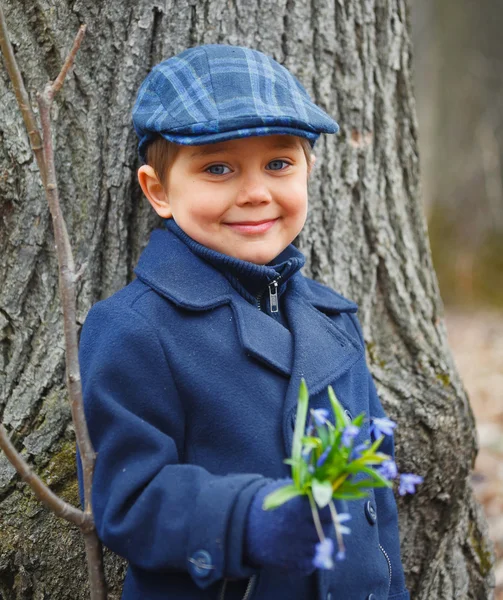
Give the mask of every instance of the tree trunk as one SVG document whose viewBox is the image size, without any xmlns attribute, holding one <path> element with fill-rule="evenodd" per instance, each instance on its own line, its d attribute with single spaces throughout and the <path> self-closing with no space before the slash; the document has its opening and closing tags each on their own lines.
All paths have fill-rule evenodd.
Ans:
<svg viewBox="0 0 503 600">
<path fill-rule="evenodd" d="M 410 28 L 405 0 L 247 0 L 179 1 L 7 0 L 4 10 L 17 56 L 28 90 L 36 90 L 57 74 L 80 23 L 89 27 L 75 65 L 54 105 L 56 159 L 62 204 L 78 265 L 89 263 L 78 290 L 79 322 L 83 322 L 90 305 L 127 284 L 150 230 L 159 223 L 136 185 L 136 139 L 129 116 L 139 85 L 153 64 L 190 46 L 202 43 L 226 43 L 252 46 L 272 55 L 298 76 L 317 102 L 342 125 L 340 135 L 321 137 L 315 149 L 318 158 L 310 188 L 310 215 L 298 242 L 307 259 L 305 272 L 358 302 L 368 348 L 369 362 L 386 410 L 399 422 L 396 450 L 400 471 L 422 474 L 426 479 L 417 496 L 399 499 L 402 553 L 413 599 L 491 599 L 492 557 L 484 519 L 470 488 L 470 472 L 477 451 L 473 416 L 446 342 L 441 302 L 432 264 L 418 189 L 417 132 L 411 82 Z M 2 418 L 19 448 L 56 491 L 78 504 L 74 459 L 74 437 L 63 383 L 64 360 L 54 241 L 42 187 L 10 84 L 3 69 L 1 78 L 0 231 L 0 381 Z M 79 532 L 50 515 L 18 480 L 2 455 L 0 461 L 0 594 L 4 600 L 50 598 L 78 600 L 88 598 L 83 546 Z M 108 553 L 106 566 L 112 599 L 119 598 L 125 564 Z"/>
</svg>

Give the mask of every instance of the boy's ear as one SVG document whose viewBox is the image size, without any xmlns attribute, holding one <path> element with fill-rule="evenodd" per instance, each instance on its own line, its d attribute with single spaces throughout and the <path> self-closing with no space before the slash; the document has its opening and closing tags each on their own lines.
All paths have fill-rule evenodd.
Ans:
<svg viewBox="0 0 503 600">
<path fill-rule="evenodd" d="M 165 190 L 160 182 L 154 169 L 148 165 L 142 165 L 138 170 L 138 180 L 144 194 L 158 215 L 164 218 L 170 218 L 172 213 Z"/>
<path fill-rule="evenodd" d="M 313 154 L 311 154 L 311 160 L 310 164 L 308 168 L 308 177 L 309 177 L 311 173 L 314 166 L 316 160 L 316 156 Z"/>
</svg>

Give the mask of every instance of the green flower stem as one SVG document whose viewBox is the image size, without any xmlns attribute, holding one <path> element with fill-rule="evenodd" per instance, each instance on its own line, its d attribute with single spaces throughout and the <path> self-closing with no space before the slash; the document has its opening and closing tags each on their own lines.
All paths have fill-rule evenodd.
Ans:
<svg viewBox="0 0 503 600">
<path fill-rule="evenodd" d="M 337 517 L 337 512 L 333 500 L 330 500 L 329 505 L 330 510 L 335 530 L 339 551 L 344 551 L 345 549 L 343 541 L 343 537 L 340 531 L 339 527 L 339 523 Z"/>
<path fill-rule="evenodd" d="M 319 517 L 318 510 L 311 491 L 308 491 L 307 494 L 310 504 L 314 523 L 321 543 L 325 540 L 325 536 L 323 530 Z"/>
</svg>

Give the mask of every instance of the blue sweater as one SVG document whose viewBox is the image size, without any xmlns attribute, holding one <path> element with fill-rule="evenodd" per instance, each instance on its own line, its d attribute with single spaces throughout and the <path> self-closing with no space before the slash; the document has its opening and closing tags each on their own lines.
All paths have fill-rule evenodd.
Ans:
<svg viewBox="0 0 503 600">
<path fill-rule="evenodd" d="M 251 500 L 267 479 L 291 475 L 283 460 L 290 455 L 300 377 L 306 378 L 313 408 L 330 408 L 326 388 L 330 383 L 346 409 L 354 415 L 364 411 L 370 417 L 385 416 L 366 363 L 363 340 L 356 316 L 357 305 L 328 288 L 301 275 L 304 257 L 292 244 L 267 265 L 256 265 L 214 252 L 191 239 L 171 220 L 165 227 L 154 231 L 135 271 L 137 279 L 106 300 L 97 303 L 89 313 L 81 334 L 80 357 L 85 412 L 93 445 L 97 453 L 92 498 L 97 531 L 104 543 L 130 562 L 122 599 L 231 600 L 246 596 L 246 600 L 358 600 L 409 600 L 401 566 L 396 505 L 391 489 L 377 489 L 366 500 L 349 502 L 352 532 L 346 539 L 347 558 L 330 571 L 307 576 L 248 566 L 244 554 L 244 531 Z M 368 421 L 354 443 L 369 437 Z M 389 437 L 383 451 L 393 455 L 393 437 Z M 78 458 L 79 482 L 82 486 L 80 462 Z"/>
<path fill-rule="evenodd" d="M 281 309 L 281 297 L 285 290 L 289 278 L 305 265 L 305 256 L 291 244 L 267 265 L 259 265 L 218 252 L 199 243 L 185 233 L 176 223 L 173 219 L 165 219 L 165 226 L 188 246 L 194 254 L 199 256 L 211 264 L 222 273 L 238 293 L 255 306 L 288 328 L 284 313 Z M 274 308 L 274 292 L 278 297 L 278 306 Z M 273 305 L 271 309 L 271 296 L 273 300 Z M 277 286 L 273 284 L 277 281 Z"/>
</svg>

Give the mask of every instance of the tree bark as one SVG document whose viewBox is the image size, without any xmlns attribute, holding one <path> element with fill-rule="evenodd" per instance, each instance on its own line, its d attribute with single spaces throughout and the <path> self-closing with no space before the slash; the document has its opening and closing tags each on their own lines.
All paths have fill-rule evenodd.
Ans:
<svg viewBox="0 0 503 600">
<path fill-rule="evenodd" d="M 425 482 L 416 496 L 399 499 L 402 552 L 413 599 L 492 598 L 492 555 L 484 518 L 470 488 L 470 475 L 477 449 L 473 415 L 446 342 L 442 305 L 432 264 L 418 186 L 417 130 L 411 80 L 410 24 L 405 0 L 233 0 L 153 1 L 7 0 L 4 9 L 16 55 L 28 90 L 37 90 L 57 74 L 81 22 L 89 26 L 75 66 L 54 105 L 55 149 L 61 200 L 77 264 L 89 263 L 78 289 L 78 321 L 82 323 L 91 305 L 127 284 L 151 229 L 160 223 L 141 195 L 136 179 L 138 161 L 130 114 L 138 87 L 153 64 L 190 46 L 203 43 L 228 43 L 256 47 L 283 63 L 301 80 L 316 101 L 342 125 L 340 135 L 321 137 L 314 151 L 318 158 L 310 188 L 310 214 L 298 242 L 307 259 L 305 272 L 358 302 L 368 348 L 368 359 L 386 410 L 399 422 L 396 451 L 400 470 L 424 475 Z M 74 434 L 65 390 L 61 308 L 57 292 L 57 266 L 48 209 L 23 124 L 5 71 L 1 69 L 0 158 L 0 403 L 1 417 L 17 446 L 56 492 L 77 505 L 78 501 L 74 459 Z M 52 598 L 77 600 L 88 598 L 83 542 L 78 531 L 48 513 L 17 478 L 4 457 L 0 456 L 0 595 L 5 600 Z M 119 599 L 125 563 L 108 553 L 105 560 L 111 599 Z"/>
</svg>

